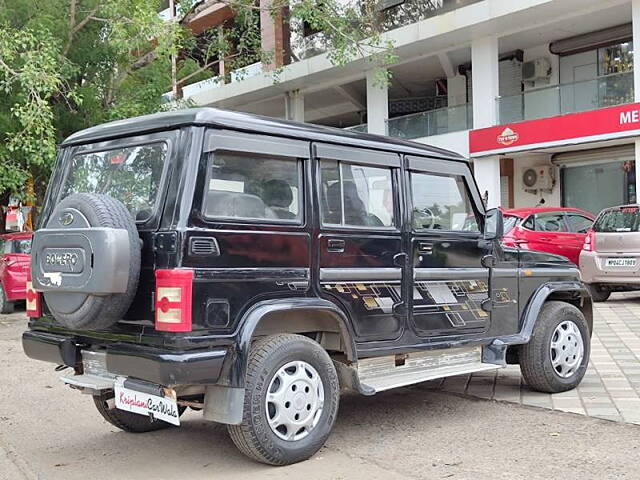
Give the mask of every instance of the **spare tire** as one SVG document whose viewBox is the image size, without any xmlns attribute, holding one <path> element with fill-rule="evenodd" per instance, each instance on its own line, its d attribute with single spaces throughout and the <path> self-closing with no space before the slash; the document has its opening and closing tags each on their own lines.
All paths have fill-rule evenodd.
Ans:
<svg viewBox="0 0 640 480">
<path fill-rule="evenodd" d="M 38 230 L 34 236 L 34 258 L 32 254 L 32 273 L 35 288 L 42 291 L 49 311 L 62 326 L 78 330 L 97 330 L 109 328 L 122 318 L 129 308 L 136 293 L 139 278 L 141 258 L 141 243 L 134 219 L 123 203 L 107 195 L 99 194 L 77 193 L 64 198 L 53 211 L 44 229 Z"/>
</svg>

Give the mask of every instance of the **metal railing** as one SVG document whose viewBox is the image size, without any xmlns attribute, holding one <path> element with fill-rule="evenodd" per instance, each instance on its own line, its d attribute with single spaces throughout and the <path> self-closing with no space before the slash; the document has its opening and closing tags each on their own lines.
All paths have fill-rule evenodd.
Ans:
<svg viewBox="0 0 640 480">
<path fill-rule="evenodd" d="M 501 124 L 547 117 L 569 113 L 579 112 L 634 102 L 634 84 L 633 71 L 603 76 L 590 80 L 555 85 L 527 91 L 517 95 L 500 97 L 497 100 L 498 115 Z"/>
<path fill-rule="evenodd" d="M 472 128 L 473 118 L 471 103 L 462 105 L 454 106 L 407 115 L 390 119 L 387 122 L 387 131 L 389 136 L 409 139 L 413 139 L 457 131 L 466 130 Z"/>
</svg>

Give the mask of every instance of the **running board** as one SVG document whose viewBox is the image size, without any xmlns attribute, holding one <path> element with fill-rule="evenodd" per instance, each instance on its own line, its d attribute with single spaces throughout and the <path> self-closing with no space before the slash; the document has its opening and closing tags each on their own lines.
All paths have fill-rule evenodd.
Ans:
<svg viewBox="0 0 640 480">
<path fill-rule="evenodd" d="M 358 361 L 357 368 L 357 375 L 362 387 L 375 393 L 399 387 L 445 377 L 501 368 L 501 365 L 482 362 L 482 346 L 469 347 L 427 351 L 390 356 L 369 358 Z"/>
</svg>

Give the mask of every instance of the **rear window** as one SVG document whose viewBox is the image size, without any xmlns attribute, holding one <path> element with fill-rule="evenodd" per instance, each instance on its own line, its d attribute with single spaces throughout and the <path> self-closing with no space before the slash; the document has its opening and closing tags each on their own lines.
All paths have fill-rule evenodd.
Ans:
<svg viewBox="0 0 640 480">
<path fill-rule="evenodd" d="M 163 142 L 78 154 L 72 158 L 67 177 L 64 184 L 62 198 L 74 193 L 99 193 L 109 195 L 121 201 L 129 210 L 138 222 L 143 222 L 149 219 L 153 213 L 160 184 L 167 154 L 167 144 Z"/>
<path fill-rule="evenodd" d="M 608 233 L 615 232 L 639 232 L 639 224 L 638 207 L 625 207 L 618 209 L 605 211 L 597 218 L 593 226 L 593 230 L 596 232 Z"/>
</svg>

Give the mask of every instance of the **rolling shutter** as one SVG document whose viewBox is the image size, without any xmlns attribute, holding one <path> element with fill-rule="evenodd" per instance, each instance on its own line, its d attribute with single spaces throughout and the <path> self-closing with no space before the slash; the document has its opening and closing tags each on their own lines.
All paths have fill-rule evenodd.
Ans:
<svg viewBox="0 0 640 480">
<path fill-rule="evenodd" d="M 635 149 L 633 144 L 613 147 L 560 153 L 553 156 L 551 160 L 552 164 L 559 167 L 579 166 L 587 164 L 631 161 L 635 161 Z"/>
</svg>

